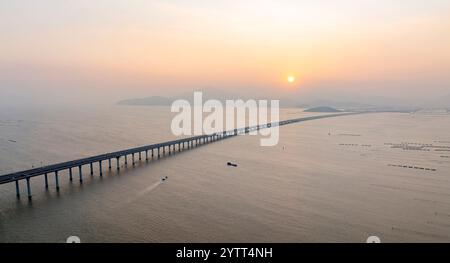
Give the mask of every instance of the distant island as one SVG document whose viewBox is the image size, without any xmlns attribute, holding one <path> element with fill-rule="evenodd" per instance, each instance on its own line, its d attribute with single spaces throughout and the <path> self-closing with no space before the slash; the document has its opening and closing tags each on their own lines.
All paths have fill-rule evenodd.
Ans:
<svg viewBox="0 0 450 263">
<path fill-rule="evenodd" d="M 328 112 L 326 113 L 333 112 L 343 112 L 340 110 L 338 110 L 334 108 L 325 106 L 321 106 L 319 107 L 310 108 L 303 111 L 306 112 Z"/>
</svg>

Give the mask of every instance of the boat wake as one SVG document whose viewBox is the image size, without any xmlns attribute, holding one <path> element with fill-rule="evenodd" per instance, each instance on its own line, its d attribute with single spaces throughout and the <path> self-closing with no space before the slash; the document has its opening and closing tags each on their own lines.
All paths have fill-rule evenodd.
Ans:
<svg viewBox="0 0 450 263">
<path fill-rule="evenodd" d="M 161 180 L 152 184 L 146 188 L 138 192 L 138 193 L 124 201 L 119 203 L 116 208 L 118 208 L 128 204 L 132 203 L 137 200 L 141 197 L 146 195 L 150 193 L 156 189 L 156 188 L 162 184 L 163 184 L 163 181 Z"/>
</svg>

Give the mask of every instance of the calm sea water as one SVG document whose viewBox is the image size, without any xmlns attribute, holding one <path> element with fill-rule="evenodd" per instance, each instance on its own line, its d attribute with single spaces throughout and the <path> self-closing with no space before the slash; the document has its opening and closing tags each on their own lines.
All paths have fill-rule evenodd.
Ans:
<svg viewBox="0 0 450 263">
<path fill-rule="evenodd" d="M 84 184 L 70 183 L 66 171 L 60 175 L 61 192 L 57 193 L 54 188 L 54 180 L 50 176 L 50 188 L 45 192 L 43 178 L 32 178 L 33 201 L 29 203 L 26 199 L 16 200 L 14 184 L 0 185 L 0 242 L 64 242 L 68 236 L 79 236 L 83 242 L 365 242 L 368 236 L 376 235 L 386 242 L 450 241 L 450 116 L 445 114 L 416 114 L 380 113 L 318 120 L 281 127 L 280 143 L 274 147 L 260 147 L 258 136 L 241 136 L 215 143 L 159 160 L 138 163 L 134 168 L 130 165 L 118 174 L 114 171 L 108 172 L 101 178 L 96 174 L 91 178 L 86 167 Z M 0 174 L 171 139 L 170 124 L 173 115 L 168 108 L 142 107 L 112 107 L 100 109 L 1 109 L 0 114 Z M 284 109 L 280 116 L 284 119 L 308 115 L 297 109 Z M 238 162 L 238 168 L 226 167 L 228 161 Z M 160 182 L 163 176 L 170 177 L 166 182 Z"/>
</svg>

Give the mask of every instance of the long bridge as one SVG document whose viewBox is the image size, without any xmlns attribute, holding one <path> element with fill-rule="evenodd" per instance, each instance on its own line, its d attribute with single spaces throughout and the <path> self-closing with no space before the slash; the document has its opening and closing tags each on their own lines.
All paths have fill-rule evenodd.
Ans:
<svg viewBox="0 0 450 263">
<path fill-rule="evenodd" d="M 0 176 L 0 185 L 8 183 L 15 183 L 17 199 L 21 197 L 19 181 L 26 180 L 27 192 L 28 199 L 32 200 L 31 185 L 31 178 L 39 176 L 44 176 L 45 184 L 45 188 L 49 189 L 48 178 L 49 174 L 54 175 L 56 191 L 60 191 L 59 177 L 59 173 L 65 170 L 69 170 L 69 179 L 73 182 L 73 169 L 78 170 L 78 178 L 80 183 L 83 183 L 83 166 L 89 165 L 90 169 L 90 174 L 94 175 L 94 164 L 98 164 L 99 171 L 99 175 L 103 176 L 103 162 L 107 162 L 109 171 L 112 169 L 112 160 L 115 160 L 116 168 L 119 172 L 121 161 L 123 157 L 125 166 L 128 166 L 128 157 L 131 157 L 132 165 L 135 166 L 135 158 L 137 154 L 140 162 L 142 159 L 142 155 L 145 154 L 145 160 L 148 161 L 151 153 L 151 158 L 161 158 L 173 152 L 196 148 L 198 146 L 202 145 L 258 130 L 295 123 L 333 117 L 359 114 L 362 112 L 354 112 L 350 113 L 328 114 L 327 115 L 313 116 L 268 123 L 263 125 L 252 126 L 211 134 L 191 137 L 138 147 L 99 155 L 70 161 L 7 174 Z"/>
</svg>

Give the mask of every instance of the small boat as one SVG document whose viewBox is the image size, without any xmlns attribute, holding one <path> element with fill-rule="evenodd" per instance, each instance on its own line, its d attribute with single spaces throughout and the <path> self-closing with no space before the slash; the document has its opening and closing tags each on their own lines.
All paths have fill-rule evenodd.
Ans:
<svg viewBox="0 0 450 263">
<path fill-rule="evenodd" d="M 228 166 L 237 167 L 238 165 L 234 163 L 228 162 L 227 163 Z"/>
</svg>

